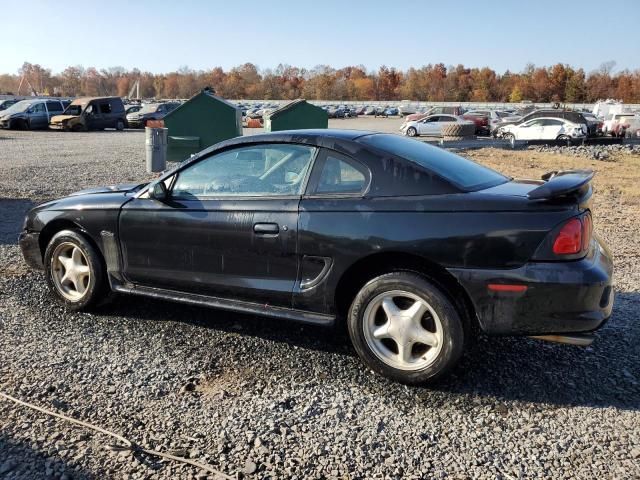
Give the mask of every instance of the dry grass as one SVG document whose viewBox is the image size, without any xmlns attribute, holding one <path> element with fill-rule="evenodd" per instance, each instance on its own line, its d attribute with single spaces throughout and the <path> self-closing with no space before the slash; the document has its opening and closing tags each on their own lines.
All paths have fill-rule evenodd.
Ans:
<svg viewBox="0 0 640 480">
<path fill-rule="evenodd" d="M 547 171 L 574 169 L 591 169 L 597 173 L 593 183 L 596 194 L 619 199 L 626 205 L 640 206 L 640 156 L 626 153 L 620 153 L 612 154 L 611 161 L 607 162 L 576 157 L 529 150 L 519 151 L 496 149 L 482 149 L 464 153 L 466 156 L 508 175 L 518 178 L 538 178 Z"/>
</svg>

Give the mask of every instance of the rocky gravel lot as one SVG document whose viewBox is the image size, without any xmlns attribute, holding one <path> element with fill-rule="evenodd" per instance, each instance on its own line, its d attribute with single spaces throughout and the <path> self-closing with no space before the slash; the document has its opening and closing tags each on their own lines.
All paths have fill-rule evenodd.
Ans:
<svg viewBox="0 0 640 480">
<path fill-rule="evenodd" d="M 615 253 L 617 295 L 613 317 L 589 348 L 555 345 L 524 338 L 481 338 L 451 377 L 434 388 L 408 388 L 366 372 L 341 332 L 137 298 L 119 297 L 93 314 L 72 314 L 53 303 L 40 273 L 27 270 L 15 242 L 24 212 L 34 203 L 90 186 L 145 178 L 143 135 L 139 132 L 60 133 L 0 131 L 0 390 L 24 400 L 106 428 L 151 448 L 203 461 L 233 477 L 312 479 L 394 479 L 449 478 L 453 479 L 588 478 L 628 479 L 640 477 L 640 243 L 638 178 L 640 174 L 639 156 L 613 151 L 614 163 L 536 151 L 514 152 L 484 149 L 472 152 L 473 158 L 513 175 L 535 177 L 552 168 L 596 168 L 595 224 Z M 0 479 L 131 479 L 208 478 L 196 468 L 141 455 L 104 449 L 113 440 L 104 435 L 78 428 L 0 399 Z"/>
</svg>

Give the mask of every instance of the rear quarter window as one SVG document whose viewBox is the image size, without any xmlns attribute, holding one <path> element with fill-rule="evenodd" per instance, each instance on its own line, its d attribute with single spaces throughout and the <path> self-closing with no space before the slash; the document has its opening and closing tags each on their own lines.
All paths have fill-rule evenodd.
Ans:
<svg viewBox="0 0 640 480">
<path fill-rule="evenodd" d="M 358 141 L 382 151 L 405 159 L 417 165 L 428 178 L 434 174 L 454 186 L 460 191 L 474 191 L 498 185 L 507 182 L 508 178 L 497 172 L 446 150 L 426 144 L 420 141 L 414 140 L 391 134 L 375 134 L 361 137 Z"/>
</svg>

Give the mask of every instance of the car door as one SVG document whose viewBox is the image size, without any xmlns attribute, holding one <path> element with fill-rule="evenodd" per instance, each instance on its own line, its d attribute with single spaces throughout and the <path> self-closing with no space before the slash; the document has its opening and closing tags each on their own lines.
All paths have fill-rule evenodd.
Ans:
<svg viewBox="0 0 640 480">
<path fill-rule="evenodd" d="M 552 140 L 556 139 L 559 135 L 563 133 L 563 127 L 565 124 L 563 120 L 557 119 L 546 119 L 541 121 L 542 125 L 542 131 L 540 139 L 548 140 Z"/>
<path fill-rule="evenodd" d="M 86 126 L 88 130 L 99 129 L 101 121 L 100 120 L 100 116 L 97 102 L 90 102 L 86 108 L 84 112 L 86 120 Z"/>
<path fill-rule="evenodd" d="M 515 133 L 518 140 L 529 140 L 540 139 L 542 132 L 542 125 L 541 120 L 534 119 L 523 123 L 517 129 Z"/>
<path fill-rule="evenodd" d="M 54 101 L 47 101 L 46 103 L 47 113 L 48 113 L 47 120 L 47 126 L 50 122 L 52 117 L 61 114 L 64 110 L 61 102 L 56 100 Z"/>
<path fill-rule="evenodd" d="M 350 257 L 361 250 L 362 244 L 345 235 L 350 229 L 354 220 L 370 214 L 363 206 L 362 200 L 371 182 L 371 173 L 365 165 L 347 155 L 328 149 L 322 149 L 315 162 L 308 186 L 300 204 L 298 241 L 300 260 L 300 279 L 293 298 L 295 308 L 329 313 L 333 300 L 333 292 L 325 283 L 335 264 L 342 264 L 345 258 Z"/>
<path fill-rule="evenodd" d="M 419 125 L 420 125 L 419 132 L 422 135 L 437 135 L 438 129 L 437 123 L 440 117 L 436 115 L 427 118 L 421 121 Z"/>
<path fill-rule="evenodd" d="M 267 302 L 281 306 L 290 307 L 292 291 L 298 275 L 297 232 L 299 203 L 317 148 L 303 145 L 270 143 L 238 147 L 215 154 L 187 166 L 167 180 L 169 195 L 165 202 L 142 196 L 124 205 L 120 214 L 119 233 L 123 264 L 122 269 L 126 278 L 133 283 L 176 290 L 257 302 Z"/>
<path fill-rule="evenodd" d="M 45 105 L 45 102 L 38 102 L 31 106 L 28 112 L 29 118 L 29 124 L 31 129 L 40 129 L 45 128 L 48 124 L 48 117 Z"/>
<path fill-rule="evenodd" d="M 95 119 L 97 127 L 98 129 L 110 128 L 113 126 L 111 121 L 110 121 L 112 109 L 111 104 L 108 99 L 97 102 L 97 108 L 98 114 Z"/>
</svg>

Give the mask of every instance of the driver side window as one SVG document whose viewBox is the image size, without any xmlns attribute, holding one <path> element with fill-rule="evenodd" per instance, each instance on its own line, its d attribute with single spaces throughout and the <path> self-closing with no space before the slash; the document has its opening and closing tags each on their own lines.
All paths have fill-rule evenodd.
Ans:
<svg viewBox="0 0 640 480">
<path fill-rule="evenodd" d="M 172 191 L 172 197 L 179 199 L 186 199 L 229 196 L 266 196 L 301 195 L 305 178 L 315 152 L 315 147 L 291 144 L 263 144 L 232 149 L 206 158 L 186 168 L 179 173 Z"/>
</svg>

